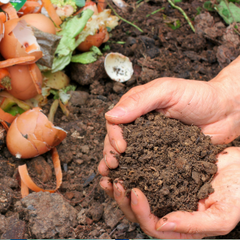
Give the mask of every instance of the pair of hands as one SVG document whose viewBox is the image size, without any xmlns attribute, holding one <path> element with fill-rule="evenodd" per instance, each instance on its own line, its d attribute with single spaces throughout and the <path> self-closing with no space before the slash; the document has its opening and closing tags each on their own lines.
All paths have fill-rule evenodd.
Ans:
<svg viewBox="0 0 240 240">
<path fill-rule="evenodd" d="M 170 78 L 163 78 L 152 81 L 144 85 L 133 88 L 122 97 L 117 105 L 105 115 L 107 122 L 107 134 L 105 140 L 103 153 L 104 157 L 99 164 L 98 170 L 103 177 L 100 182 L 101 187 L 105 190 L 108 195 L 115 198 L 121 209 L 129 220 L 135 222 L 139 223 L 143 231 L 150 236 L 160 239 L 183 238 L 197 239 L 210 236 L 224 235 L 230 232 L 237 224 L 240 220 L 240 148 L 232 147 L 226 149 L 218 155 L 218 171 L 213 180 L 212 185 L 215 190 L 207 199 L 200 200 L 198 206 L 198 211 L 192 212 L 175 211 L 168 214 L 160 219 L 152 214 L 147 200 L 144 194 L 138 189 L 132 189 L 130 198 L 125 197 L 125 191 L 120 182 L 111 184 L 108 177 L 109 169 L 118 167 L 118 162 L 111 152 L 123 153 L 125 151 L 127 144 L 123 138 L 118 124 L 131 122 L 140 116 L 154 110 L 164 113 L 165 116 L 177 119 L 187 124 L 193 124 L 201 128 L 204 134 L 212 136 L 212 142 L 215 144 L 221 144 L 230 142 L 240 135 L 240 84 L 238 80 L 238 75 L 240 64 L 240 57 L 220 72 L 217 77 L 208 82 Z"/>
</svg>

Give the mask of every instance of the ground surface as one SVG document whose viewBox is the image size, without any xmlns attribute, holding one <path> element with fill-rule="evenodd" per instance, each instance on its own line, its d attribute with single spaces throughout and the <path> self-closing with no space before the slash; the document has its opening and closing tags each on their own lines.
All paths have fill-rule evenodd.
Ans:
<svg viewBox="0 0 240 240">
<path fill-rule="evenodd" d="M 33 193 L 21 200 L 17 169 L 18 165 L 24 163 L 12 157 L 5 146 L 5 142 L 1 140 L 0 183 L 0 236 L 5 239 L 28 238 L 32 239 L 53 238 L 76 238 L 80 239 L 99 238 L 149 238 L 141 230 L 138 225 L 128 222 L 114 201 L 108 198 L 100 188 L 99 183 L 100 176 L 97 171 L 97 166 L 102 157 L 103 143 L 106 132 L 105 126 L 104 113 L 117 103 L 120 97 L 127 91 L 134 86 L 148 82 L 158 77 L 177 77 L 207 81 L 214 77 L 225 66 L 238 56 L 240 40 L 239 36 L 232 27 L 227 26 L 215 12 L 205 12 L 202 7 L 203 1 L 197 0 L 178 3 L 187 13 L 196 29 L 196 34 L 192 31 L 185 19 L 179 11 L 171 7 L 166 0 L 155 0 L 136 4 L 136 1 L 128 1 L 129 5 L 126 13 L 110 2 L 117 12 L 128 21 L 133 22 L 142 29 L 143 33 L 121 20 L 119 26 L 113 31 L 109 43 L 110 51 L 122 53 L 130 58 L 134 66 L 134 76 L 127 83 L 116 83 L 108 78 L 103 67 L 104 56 L 91 65 L 84 65 L 72 64 L 66 71 L 71 78 L 73 84 L 77 84 L 77 91 L 72 94 L 69 118 L 64 116 L 59 109 L 55 118 L 55 125 L 62 127 L 68 132 L 67 137 L 58 148 L 63 170 L 63 182 L 60 189 L 55 194 L 43 193 Z M 55 181 L 52 166 L 51 155 L 47 153 L 36 159 L 26 161 L 31 175 L 40 186 L 47 188 L 54 188 Z M 237 227 L 224 238 L 238 238 L 240 229 Z M 175 30 L 170 29 L 169 24 L 173 24 L 180 19 L 181 27 Z M 50 105 L 46 105 L 43 112 L 48 113 Z M 163 7 L 164 9 L 154 14 L 150 14 Z M 197 10 L 199 6 L 202 10 L 200 15 Z M 235 140 L 234 145 L 240 146 L 239 142 Z"/>
</svg>

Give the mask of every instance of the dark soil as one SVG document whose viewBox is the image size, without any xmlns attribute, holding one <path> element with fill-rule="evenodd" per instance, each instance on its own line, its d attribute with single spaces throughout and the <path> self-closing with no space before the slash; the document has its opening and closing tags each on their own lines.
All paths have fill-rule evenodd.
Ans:
<svg viewBox="0 0 240 240">
<path fill-rule="evenodd" d="M 111 180 L 118 179 L 124 181 L 124 186 L 128 193 L 133 188 L 138 188 L 142 190 L 148 199 L 152 211 L 157 217 L 162 217 L 168 213 L 176 210 L 197 211 L 198 200 L 205 198 L 214 191 L 210 183 L 211 179 L 217 171 L 216 159 L 216 155 L 227 146 L 216 146 L 211 144 L 210 137 L 203 134 L 198 127 L 186 125 L 174 119 L 170 119 L 165 117 L 159 113 L 150 113 L 139 118 L 133 123 L 123 125 L 123 135 L 128 144 L 126 151 L 122 155 L 118 156 L 119 164 L 118 168 L 111 170 L 110 174 Z"/>
<path fill-rule="evenodd" d="M 131 223 L 126 219 L 114 200 L 110 199 L 99 186 L 100 176 L 97 171 L 97 166 L 102 158 L 103 144 L 106 132 L 104 114 L 117 103 L 121 96 L 134 86 L 146 83 L 156 78 L 163 77 L 177 77 L 207 81 L 216 76 L 222 68 L 228 64 L 239 55 L 240 38 L 232 26 L 228 26 L 216 12 L 208 12 L 203 9 L 203 0 L 185 0 L 176 4 L 184 10 L 191 20 L 196 30 L 194 34 L 183 15 L 178 10 L 171 7 L 167 0 L 151 0 L 139 1 L 125 0 L 130 5 L 125 12 L 110 2 L 112 6 L 119 15 L 141 28 L 143 33 L 122 20 L 112 32 L 110 40 L 101 47 L 102 50 L 110 47 L 98 61 L 88 65 L 70 64 L 66 71 L 71 79 L 71 83 L 77 85 L 77 90 L 73 92 L 68 108 L 70 112 L 69 116 L 65 116 L 59 108 L 54 123 L 68 132 L 67 137 L 57 148 L 60 157 L 63 173 L 63 181 L 59 190 L 55 194 L 43 193 L 31 193 L 26 197 L 21 199 L 19 180 L 17 168 L 20 164 L 27 163 L 29 172 L 38 185 L 47 189 L 55 187 L 55 177 L 50 153 L 46 153 L 32 163 L 33 159 L 18 161 L 6 149 L 4 129 L 0 129 L 0 155 L 0 236 L 4 239 L 14 239 L 18 238 L 33 239 L 85 239 L 98 238 L 102 239 L 117 238 L 150 238 L 142 232 L 138 224 Z M 108 78 L 104 70 L 104 56 L 109 52 L 119 52 L 130 58 L 134 67 L 134 75 L 130 80 L 124 83 L 115 82 Z M 168 157 L 166 150 L 156 152 L 169 158 L 169 162 L 175 159 L 182 159 L 183 166 L 191 166 L 195 173 L 189 173 L 189 179 L 196 175 L 193 179 L 190 187 L 197 186 L 198 172 L 197 164 L 186 159 L 187 151 L 182 149 L 185 141 L 183 136 L 182 141 L 173 146 Z M 203 151 L 203 156 L 191 153 L 194 159 L 205 164 L 214 164 L 215 158 L 212 153 L 208 155 L 213 148 L 195 127 L 188 127 L 188 137 L 192 143 L 197 145 L 205 143 L 207 153 Z M 238 225 L 233 231 L 224 237 L 230 239 L 239 238 L 240 227 Z M 200 180 L 201 184 L 210 180 L 211 176 L 207 176 L 206 169 L 202 169 Z M 180 21 L 180 27 L 174 30 L 168 25 L 176 23 L 176 19 Z M 146 173 L 157 174 L 156 163 Z M 172 194 L 174 184 L 165 184 L 168 191 Z M 44 112 L 48 114 L 52 98 L 44 108 Z M 193 209 L 197 201 L 194 196 L 189 203 Z M 172 174 L 173 169 L 165 168 L 165 174 Z M 235 140 L 231 145 L 240 146 L 239 140 Z M 160 134 L 159 140 L 165 141 L 169 138 L 162 139 Z M 177 133 L 175 137 L 179 139 L 181 134 Z M 164 126 L 167 133 L 169 126 Z"/>
</svg>

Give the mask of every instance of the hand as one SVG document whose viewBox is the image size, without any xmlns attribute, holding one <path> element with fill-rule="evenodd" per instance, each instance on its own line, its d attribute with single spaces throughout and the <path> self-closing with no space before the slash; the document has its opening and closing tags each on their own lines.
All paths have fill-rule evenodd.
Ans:
<svg viewBox="0 0 240 240">
<path fill-rule="evenodd" d="M 224 150 L 218 157 L 218 171 L 212 182 L 212 185 L 215 190 L 207 199 L 200 200 L 198 206 L 198 211 L 190 212 L 178 211 L 170 213 L 160 219 L 151 214 L 148 202 L 145 196 L 140 190 L 136 189 L 132 190 L 130 199 L 125 196 L 123 186 L 119 183 L 114 183 L 114 187 L 107 181 L 107 177 L 104 177 L 101 182 L 101 186 L 107 189 L 109 193 L 115 192 L 113 194 L 119 206 L 129 220 L 139 223 L 142 230 L 150 236 L 160 239 L 199 239 L 204 237 L 224 235 L 230 232 L 237 224 L 240 220 L 240 148 L 231 147 Z"/>
<path fill-rule="evenodd" d="M 152 81 L 147 84 L 133 88 L 121 98 L 118 104 L 110 111 L 106 113 L 107 125 L 107 133 L 104 145 L 104 158 L 100 163 L 98 169 L 101 175 L 107 176 L 109 172 L 109 168 L 117 168 L 118 162 L 111 152 L 120 153 L 125 151 L 127 144 L 122 137 L 121 128 L 116 124 L 132 122 L 138 117 L 154 110 L 164 113 L 168 117 L 178 119 L 185 123 L 199 126 L 206 135 L 211 135 L 214 144 L 228 143 L 240 135 L 240 116 L 239 106 L 240 96 L 239 92 L 240 86 L 238 75 L 240 61 L 240 57 L 219 73 L 219 75 L 209 82 L 205 82 L 172 78 L 163 78 Z M 147 201 L 143 194 L 137 189 L 131 190 L 132 201 L 134 201 L 135 192 L 138 196 L 138 205 L 130 204 L 129 199 L 123 197 L 123 187 L 118 183 L 113 187 L 105 176 L 100 184 L 110 196 L 115 197 L 124 213 L 125 213 L 129 220 L 141 222 L 136 216 L 137 211 L 141 211 L 144 220 L 149 215 L 150 209 L 143 209 L 148 206 Z M 157 236 L 153 230 L 155 226 L 145 225 L 141 223 L 145 232 L 152 236 Z M 158 219 L 153 216 L 151 223 L 157 223 Z M 189 232 L 194 232 L 194 227 L 189 226 Z M 202 201 L 199 202 L 199 212 L 201 209 Z M 119 197 L 118 194 L 117 188 L 121 193 Z M 133 206 L 138 206 L 136 210 Z M 165 234 L 163 238 L 167 238 Z"/>
<path fill-rule="evenodd" d="M 219 73 L 215 78 L 208 82 L 171 78 L 162 78 L 154 80 L 144 85 L 135 87 L 124 95 L 113 109 L 106 113 L 107 125 L 107 134 L 105 140 L 103 155 L 104 159 L 100 162 L 99 169 L 100 174 L 104 176 L 108 175 L 108 168 L 115 168 L 119 165 L 112 152 L 116 152 L 121 153 L 125 151 L 127 145 L 122 136 L 121 129 L 117 124 L 128 123 L 133 121 L 140 116 L 154 110 L 164 113 L 168 117 L 178 119 L 183 122 L 190 125 L 192 124 L 200 127 L 205 135 L 211 135 L 213 144 L 221 144 L 230 142 L 240 135 L 240 86 L 239 75 L 240 57 Z"/>
</svg>

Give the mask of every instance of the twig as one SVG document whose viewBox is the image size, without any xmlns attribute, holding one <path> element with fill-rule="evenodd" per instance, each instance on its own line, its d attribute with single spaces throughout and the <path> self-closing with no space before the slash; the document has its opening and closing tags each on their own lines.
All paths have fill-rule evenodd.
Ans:
<svg viewBox="0 0 240 240">
<path fill-rule="evenodd" d="M 184 11 L 183 9 L 178 6 L 175 5 L 172 1 L 173 0 L 168 0 L 168 1 L 172 7 L 177 9 L 182 13 L 184 17 L 187 21 L 191 28 L 194 33 L 195 33 L 195 29 L 191 22 L 191 21 L 187 15 Z"/>
<path fill-rule="evenodd" d="M 113 12 L 118 18 L 132 26 L 139 30 L 141 32 L 143 32 L 143 30 L 134 24 L 123 18 L 119 15 L 118 15 L 111 5 L 110 5 L 108 1 L 106 1 L 108 5 Z"/>
</svg>

